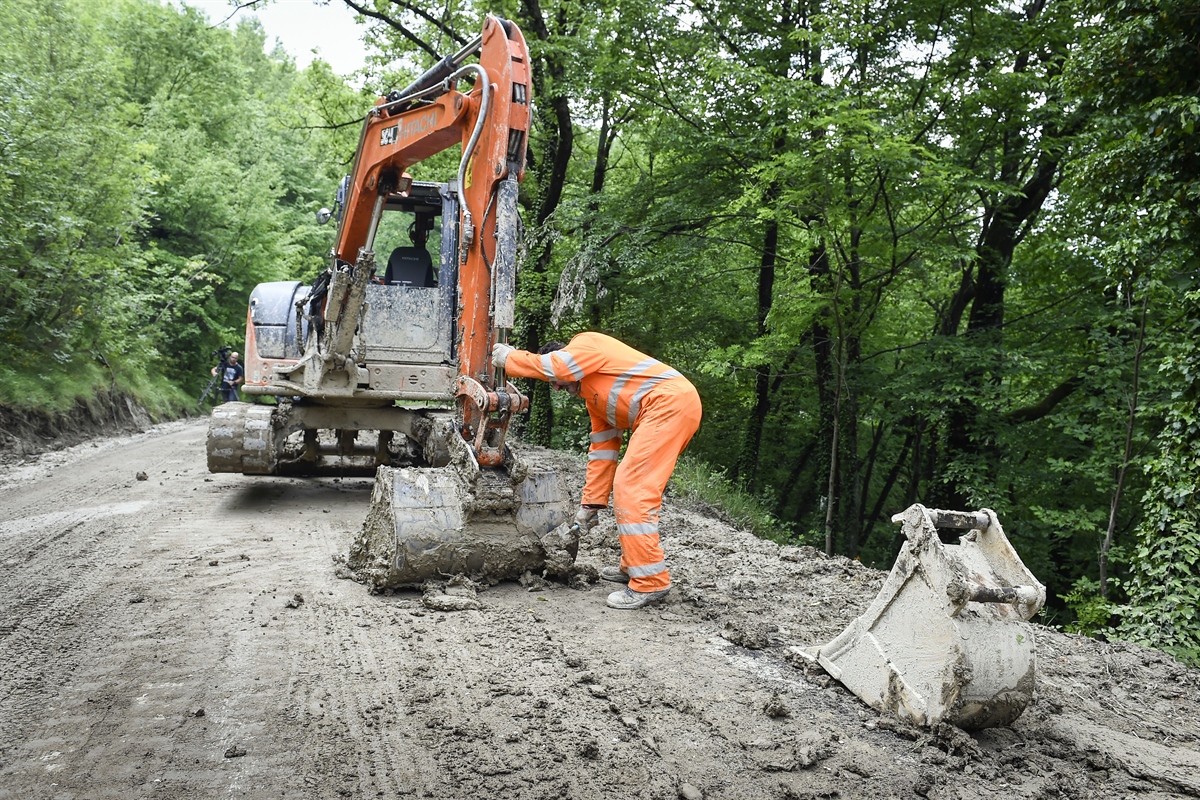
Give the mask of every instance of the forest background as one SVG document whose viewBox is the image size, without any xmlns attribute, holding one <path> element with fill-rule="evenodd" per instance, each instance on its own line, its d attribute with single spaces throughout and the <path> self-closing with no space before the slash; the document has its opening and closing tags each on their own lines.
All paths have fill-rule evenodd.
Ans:
<svg viewBox="0 0 1200 800">
<path fill-rule="evenodd" d="M 950 509 L 994 508 L 1024 561 L 1050 590 L 1043 621 L 1097 635 L 1135 639 L 1200 664 L 1200 152 L 1200 10 L 1191 0 L 805 0 L 637 2 L 626 0 L 498 0 L 494 3 L 339 0 L 359 12 L 369 58 L 352 85 L 318 59 L 302 70 L 249 19 L 230 31 L 197 11 L 148 0 L 9 0 L 0 7 L 0 407 L 57 414 L 114 394 L 132 397 L 159 419 L 194 412 L 220 344 L 241 345 L 249 290 L 263 280 L 312 279 L 324 267 L 333 232 L 314 221 L 349 165 L 365 109 L 478 32 L 484 12 L 515 20 L 531 44 L 536 112 L 522 199 L 526 229 L 515 340 L 530 349 L 588 328 L 606 331 L 677 367 L 699 387 L 707 413 L 679 473 L 681 488 L 716 502 L 761 534 L 890 567 L 899 544 L 890 516 L 914 502 Z M 584 448 L 588 428 L 581 408 L 554 400 L 539 382 L 524 438 L 561 447 Z M 417 179 L 447 179 L 436 158 L 411 170 Z"/>
</svg>

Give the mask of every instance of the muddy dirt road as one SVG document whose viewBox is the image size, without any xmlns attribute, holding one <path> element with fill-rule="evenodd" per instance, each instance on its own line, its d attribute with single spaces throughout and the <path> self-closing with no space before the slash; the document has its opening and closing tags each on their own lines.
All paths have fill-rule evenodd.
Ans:
<svg viewBox="0 0 1200 800">
<path fill-rule="evenodd" d="M 1038 629 L 1039 681 L 1036 699 L 1014 726 L 970 736 L 953 729 L 923 732 L 882 717 L 797 659 L 791 649 L 831 639 L 874 598 L 884 574 L 849 561 L 760 541 L 669 501 L 664 510 L 664 543 L 678 586 L 665 606 L 633 613 L 605 609 L 609 584 L 524 586 L 508 582 L 479 592 L 477 610 L 434 612 L 416 592 L 373 597 L 337 570 L 367 509 L 368 480 L 259 479 L 206 473 L 203 424 L 190 421 L 84 445 L 0 472 L 0 798 L 819 798 L 1167 798 L 1200 796 L 1200 675 L 1155 652 Z M 580 561 L 597 567 L 616 560 L 611 515 L 584 543 Z M 577 491 L 583 462 L 560 458 Z"/>
</svg>

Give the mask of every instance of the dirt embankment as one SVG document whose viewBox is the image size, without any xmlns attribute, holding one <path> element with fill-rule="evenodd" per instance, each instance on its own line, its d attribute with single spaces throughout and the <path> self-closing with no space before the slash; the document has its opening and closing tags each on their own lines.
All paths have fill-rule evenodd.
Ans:
<svg viewBox="0 0 1200 800">
<path fill-rule="evenodd" d="M 416 591 L 373 596 L 338 572 L 366 511 L 371 485 L 367 480 L 250 478 L 206 473 L 203 424 L 181 421 L 122 438 L 99 440 L 0 469 L 0 798 L 711 798 L 1172 798 L 1200 796 L 1200 674 L 1156 652 L 1036 628 L 1039 664 L 1035 700 L 1013 726 L 969 735 L 952 728 L 917 730 L 880 715 L 794 655 L 794 648 L 823 643 L 841 631 L 874 598 L 885 574 L 808 549 L 782 549 L 668 500 L 663 514 L 664 544 L 677 586 L 665 605 L 632 613 L 604 607 L 610 584 L 509 583 L 478 588 L 472 609 L 437 612 Z M 580 562 L 596 567 L 616 561 L 616 533 L 610 515 L 584 542 Z M 578 490 L 584 463 L 566 455 L 552 457 Z"/>
<path fill-rule="evenodd" d="M 145 431 L 154 423 L 146 410 L 127 395 L 110 392 L 101 392 L 89 402 L 78 401 L 72 409 L 63 413 L 51 413 L 35 409 L 16 409 L 0 406 L 0 466 L 22 462 L 43 453 L 62 449 L 101 437 Z"/>
</svg>

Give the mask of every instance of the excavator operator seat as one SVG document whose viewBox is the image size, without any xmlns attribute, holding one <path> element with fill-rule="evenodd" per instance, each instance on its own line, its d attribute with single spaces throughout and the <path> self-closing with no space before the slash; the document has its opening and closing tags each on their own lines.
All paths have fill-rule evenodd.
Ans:
<svg viewBox="0 0 1200 800">
<path fill-rule="evenodd" d="M 402 246 L 394 249 L 389 257 L 384 276 L 384 284 L 432 288 L 437 285 L 433 270 L 431 255 L 424 247 Z"/>
</svg>

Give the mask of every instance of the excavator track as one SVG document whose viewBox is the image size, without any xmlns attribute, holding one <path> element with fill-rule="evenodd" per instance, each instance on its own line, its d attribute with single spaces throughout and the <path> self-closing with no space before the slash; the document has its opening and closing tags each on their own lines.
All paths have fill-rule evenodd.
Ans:
<svg viewBox="0 0 1200 800">
<path fill-rule="evenodd" d="M 277 460 L 272 425 L 273 407 L 239 402 L 232 402 L 215 407 L 211 414 L 207 440 L 208 471 L 259 475 L 274 474 Z"/>
</svg>

